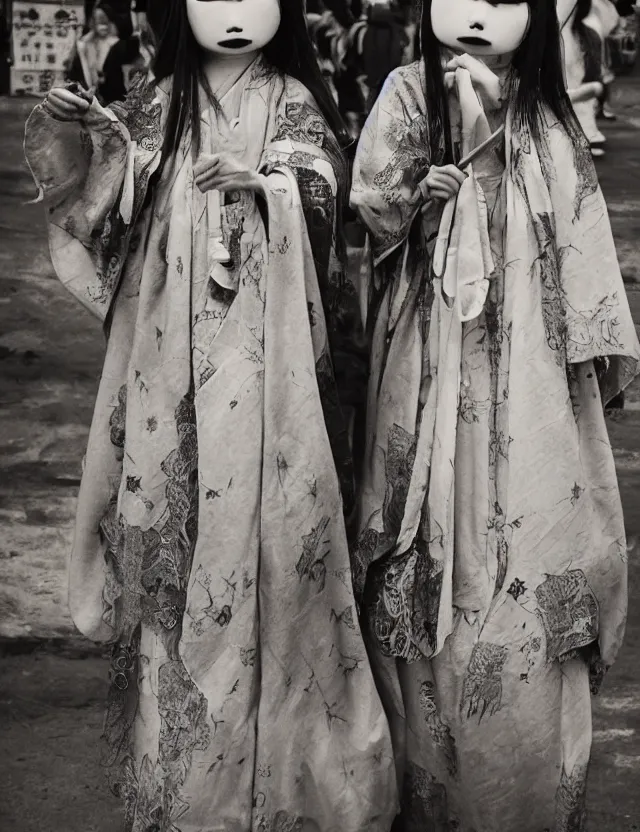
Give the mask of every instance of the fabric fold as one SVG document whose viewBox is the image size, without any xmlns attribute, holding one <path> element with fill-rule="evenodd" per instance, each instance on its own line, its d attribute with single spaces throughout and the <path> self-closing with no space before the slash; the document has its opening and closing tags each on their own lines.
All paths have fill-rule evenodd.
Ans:
<svg viewBox="0 0 640 832">
<path fill-rule="evenodd" d="M 376 266 L 367 287 L 377 286 L 372 382 L 370 392 L 367 457 L 362 496 L 362 531 L 353 555 L 359 587 L 364 585 L 362 575 L 373 568 L 370 598 L 373 626 L 386 650 L 405 658 L 437 655 L 451 630 L 454 610 L 443 611 L 441 604 L 459 606 L 483 624 L 508 597 L 516 567 L 512 554 L 533 498 L 522 472 L 528 470 L 527 453 L 538 430 L 553 429 L 565 444 L 572 430 L 568 414 L 553 416 L 541 407 L 530 370 L 535 362 L 539 384 L 566 403 L 566 367 L 594 361 L 604 401 L 637 375 L 640 350 L 626 299 L 604 204 L 587 147 L 575 146 L 549 115 L 545 115 L 539 142 L 514 126 L 511 112 L 506 113 L 504 175 L 493 151 L 476 161 L 446 217 L 424 216 L 422 237 Z M 417 128 L 412 113 L 421 108 L 421 93 L 399 102 L 399 90 L 422 89 L 418 67 L 407 67 L 390 79 L 375 116 L 368 124 L 357 162 L 352 201 L 369 227 L 373 246 L 404 232 L 406 214 L 398 215 L 395 206 L 406 205 L 407 185 L 401 175 L 402 124 L 409 133 Z M 492 133 L 478 101 L 460 74 L 461 155 Z M 590 566 L 584 565 L 596 598 L 620 599 L 617 577 L 602 583 L 595 556 Z M 401 344 L 422 343 L 422 362 L 397 364 Z M 441 238 L 448 243 L 440 279 L 429 272 Z M 588 491 L 578 457 L 571 457 L 572 483 Z M 614 600 L 608 606 L 612 631 L 620 631 Z M 572 509 L 579 514 L 589 509 L 571 500 Z M 603 544 L 606 559 L 618 543 Z M 598 625 L 594 624 L 586 643 L 595 641 Z M 386 169 L 384 180 L 371 174 Z M 426 585 L 420 596 L 418 575 Z"/>
<path fill-rule="evenodd" d="M 378 102 L 376 117 L 367 123 L 355 167 L 354 202 L 370 232 L 373 255 L 367 290 L 372 340 L 366 451 L 361 498 L 361 532 L 352 553 L 355 582 L 364 613 L 369 652 L 390 723 L 402 787 L 402 823 L 409 828 L 517 830 L 566 829 L 583 822 L 591 733 L 590 691 L 597 692 L 623 641 L 627 600 L 627 558 L 622 510 L 602 403 L 637 374 L 640 351 L 615 253 L 608 217 L 586 141 L 545 111 L 537 137 L 514 121 L 511 110 L 488 113 L 494 131 L 506 119 L 504 145 L 477 157 L 441 236 L 449 249 L 445 269 L 432 271 L 441 217 L 426 212 L 420 228 L 406 226 L 414 179 L 403 177 L 404 150 L 425 108 L 422 67 L 415 65 L 395 70 Z M 459 152 L 467 134 L 453 119 L 455 150 Z M 402 255 L 385 249 L 386 241 L 403 241 Z M 418 125 L 429 148 L 428 118 Z"/>
<path fill-rule="evenodd" d="M 91 159 L 115 180 L 111 192 L 95 191 L 100 167 L 76 174 L 52 222 L 68 229 L 69 246 L 56 264 L 62 278 L 87 240 L 68 217 L 99 217 L 88 232 L 118 245 L 119 269 L 95 309 L 108 323 L 107 353 L 86 455 L 70 569 L 70 603 L 75 623 L 88 637 L 113 644 L 106 728 L 109 775 L 125 803 L 128 829 L 202 830 L 311 828 L 325 832 L 387 832 L 397 809 L 396 778 L 388 724 L 373 680 L 353 596 L 343 508 L 353 501 L 353 470 L 331 349 L 355 298 L 335 247 L 336 199 L 343 175 L 338 147 L 312 97 L 297 81 L 274 72 L 261 59 L 202 120 L 204 140 L 238 129 L 244 139 L 235 149 L 244 163 L 266 175 L 269 239 L 255 193 L 229 194 L 220 207 L 220 231 L 231 261 L 223 276 L 211 273 L 209 251 L 211 217 L 194 179 L 189 133 L 147 196 L 149 178 L 157 168 L 169 89 L 146 85 L 123 105 L 115 105 L 101 128 L 119 153 Z M 76 293 L 87 298 L 107 255 L 102 248 L 74 272 Z M 49 153 L 53 181 L 64 181 L 66 169 Z M 27 125 L 27 145 L 38 147 L 37 116 Z"/>
</svg>

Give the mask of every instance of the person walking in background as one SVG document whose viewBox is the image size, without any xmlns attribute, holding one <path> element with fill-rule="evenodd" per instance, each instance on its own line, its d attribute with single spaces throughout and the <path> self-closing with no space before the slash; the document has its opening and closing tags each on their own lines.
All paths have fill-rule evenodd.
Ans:
<svg viewBox="0 0 640 832">
<path fill-rule="evenodd" d="M 365 120 L 365 101 L 358 80 L 358 70 L 354 64 L 355 50 L 351 41 L 350 33 L 361 13 L 360 2 L 350 3 L 345 0 L 326 0 L 315 7 L 316 11 L 310 13 L 312 6 L 308 7 L 307 17 L 311 35 L 317 47 L 319 61 L 322 69 L 330 80 L 340 111 L 348 126 L 352 138 L 357 139 Z"/>
<path fill-rule="evenodd" d="M 146 0 L 107 0 L 112 11 L 115 23 L 122 38 L 128 38 L 137 28 L 136 18 L 140 15 L 146 13 Z M 102 0 L 85 0 L 85 16 L 88 23 L 90 22 L 94 8 L 101 4 Z M 159 2 L 164 2 L 164 0 L 159 0 Z"/>
<path fill-rule="evenodd" d="M 68 62 L 67 80 L 77 82 L 89 90 L 94 91 L 100 100 L 104 101 L 102 90 L 104 79 L 104 66 L 111 50 L 120 40 L 120 34 L 116 22 L 115 14 L 109 5 L 101 3 L 95 6 L 91 14 L 88 32 L 78 40 Z"/>
<path fill-rule="evenodd" d="M 632 0 L 617 0 L 616 9 L 620 18 L 618 24 L 608 39 L 608 43 L 612 69 L 615 74 L 629 73 L 637 61 L 639 35 L 638 26 L 638 16 L 640 12 L 640 6 Z"/>
<path fill-rule="evenodd" d="M 606 137 L 599 128 L 596 119 L 603 102 L 608 101 L 610 86 L 614 78 L 606 48 L 606 39 L 617 25 L 618 15 L 610 0 L 579 0 L 574 4 L 563 0 L 558 5 L 559 16 L 564 25 L 562 31 L 566 75 L 570 94 L 578 120 L 589 142 L 593 158 L 602 158 L 605 154 Z M 593 93 L 587 96 L 583 93 L 590 88 Z M 567 6 L 570 10 L 565 18 Z"/>
<path fill-rule="evenodd" d="M 615 80 L 615 74 L 613 68 L 610 42 L 611 36 L 620 24 L 621 18 L 614 3 L 609 0 L 592 0 L 592 7 L 591 14 L 585 21 L 586 25 L 591 25 L 600 39 L 601 49 L 602 73 L 603 92 L 598 100 L 596 112 L 598 118 L 602 118 L 606 121 L 613 121 L 617 118 L 610 106 L 612 87 Z"/>
<path fill-rule="evenodd" d="M 596 35 L 593 48 L 599 55 L 601 67 L 601 79 L 603 90 L 596 103 L 596 117 L 608 120 L 615 120 L 615 115 L 608 106 L 610 101 L 612 84 L 616 78 L 612 68 L 612 64 L 609 41 L 611 35 L 619 25 L 620 17 L 615 4 L 610 0 L 591 0 L 591 5 L 589 13 L 584 19 L 584 25 L 590 28 Z"/>
<path fill-rule="evenodd" d="M 381 0 L 370 3 L 367 9 L 367 25 L 360 43 L 360 60 L 368 92 L 366 107 L 367 113 L 371 110 L 389 73 L 403 64 L 408 44 L 407 25 L 405 10 L 394 0 Z"/>
<path fill-rule="evenodd" d="M 352 0 L 322 0 L 308 5 L 307 14 L 310 32 L 315 42 L 320 63 L 331 83 L 342 114 L 349 126 L 351 134 L 355 139 L 359 135 L 367 115 L 374 103 L 388 74 L 397 67 L 413 60 L 415 56 L 415 25 L 412 6 L 405 1 L 391 0 Z"/>
<path fill-rule="evenodd" d="M 133 17 L 128 7 L 100 2 L 93 7 L 89 21 L 89 30 L 79 39 L 69 62 L 67 80 L 79 83 L 88 90 L 93 90 L 98 100 L 105 106 L 124 99 L 129 88 L 132 75 L 139 70 L 146 71 L 150 64 L 153 52 L 153 41 L 144 13 Z"/>
</svg>

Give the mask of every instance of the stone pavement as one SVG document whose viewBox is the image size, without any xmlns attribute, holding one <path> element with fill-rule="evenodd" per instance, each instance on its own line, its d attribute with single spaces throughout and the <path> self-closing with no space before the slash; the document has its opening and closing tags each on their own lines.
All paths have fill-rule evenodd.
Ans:
<svg viewBox="0 0 640 832">
<path fill-rule="evenodd" d="M 17 832 L 117 832 L 120 828 L 119 804 L 107 793 L 98 761 L 98 741 L 106 683 L 106 664 L 99 652 L 75 635 L 65 605 L 66 559 L 70 545 L 80 466 L 100 373 L 103 343 L 99 325 L 56 283 L 48 257 L 41 206 L 27 204 L 35 195 L 21 152 L 22 124 L 33 102 L 0 99 L 0 465 L 0 828 Z M 625 647 L 594 706 L 594 754 L 590 788 L 591 830 L 599 832 L 640 832 L 640 551 L 630 553 L 631 593 L 629 627 Z M 635 320 L 640 323 L 640 80 L 632 76 L 619 80 L 615 94 L 619 120 L 605 128 L 611 150 L 598 165 Z M 609 427 L 615 451 L 629 536 L 640 537 L 640 383 L 630 389 L 626 409 L 610 418 Z"/>
</svg>

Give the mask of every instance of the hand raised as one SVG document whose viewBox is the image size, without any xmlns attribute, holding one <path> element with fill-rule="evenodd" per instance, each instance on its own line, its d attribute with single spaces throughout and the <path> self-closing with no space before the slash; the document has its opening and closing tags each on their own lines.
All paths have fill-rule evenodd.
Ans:
<svg viewBox="0 0 640 832">
<path fill-rule="evenodd" d="M 233 154 L 226 152 L 214 154 L 202 154 L 194 166 L 194 180 L 198 188 L 204 193 L 211 190 L 217 190 L 224 192 L 235 190 L 250 190 L 264 192 L 262 178 L 258 173 L 236 158 Z"/>
<path fill-rule="evenodd" d="M 44 109 L 53 117 L 62 121 L 80 121 L 86 114 L 90 107 L 90 102 L 85 98 L 66 88 L 52 88 L 44 100 L 43 105 Z"/>
<path fill-rule="evenodd" d="M 438 199 L 447 200 L 456 195 L 467 176 L 468 175 L 453 164 L 449 164 L 442 166 L 431 166 L 427 175 L 420 183 L 419 187 L 425 199 Z"/>
<path fill-rule="evenodd" d="M 465 53 L 450 60 L 445 67 L 445 83 L 449 88 L 452 86 L 456 69 L 464 69 L 469 72 L 473 86 L 487 104 L 495 108 L 500 106 L 502 99 L 502 92 L 500 80 L 496 74 L 479 59 Z"/>
</svg>

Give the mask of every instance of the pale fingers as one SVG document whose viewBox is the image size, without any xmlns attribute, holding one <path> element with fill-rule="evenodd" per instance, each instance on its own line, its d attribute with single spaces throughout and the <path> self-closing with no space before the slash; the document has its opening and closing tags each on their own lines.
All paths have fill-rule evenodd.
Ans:
<svg viewBox="0 0 640 832">
<path fill-rule="evenodd" d="M 462 56 L 457 56 L 446 63 L 445 70 L 454 72 L 456 68 L 467 68 L 467 63 L 464 59 L 467 55 L 460 55 Z"/>
<path fill-rule="evenodd" d="M 216 167 L 211 167 L 213 168 L 208 168 L 202 171 L 196 172 L 194 169 L 194 179 L 196 183 L 220 174 Z"/>
<path fill-rule="evenodd" d="M 221 192 L 226 192 L 232 190 L 238 190 L 247 189 L 251 187 L 249 183 L 245 182 L 241 182 L 228 177 L 222 178 L 213 177 L 195 181 L 198 188 L 203 192 L 214 190 L 218 190 Z"/>
<path fill-rule="evenodd" d="M 219 166 L 220 158 L 218 154 L 202 154 L 195 163 L 193 170 L 195 178 L 197 179 L 211 171 L 215 170 Z"/>
<path fill-rule="evenodd" d="M 201 192 L 205 193 L 209 191 L 218 189 L 218 186 L 215 180 L 210 178 L 203 178 L 194 180 L 196 185 Z"/>
<path fill-rule="evenodd" d="M 467 53 L 462 53 L 464 54 L 455 57 L 446 64 L 446 70 L 465 69 L 469 70 L 482 68 L 486 70 L 486 66 L 481 61 Z"/>
<path fill-rule="evenodd" d="M 451 177 L 460 184 L 464 182 L 468 175 L 468 174 L 453 164 L 448 164 L 438 169 L 438 173 Z"/>
<path fill-rule="evenodd" d="M 212 181 L 208 181 L 203 183 L 196 183 L 198 188 L 203 194 L 212 191 L 218 191 L 221 193 L 225 193 L 234 190 L 240 190 L 247 189 L 247 185 L 241 185 L 231 182 L 223 182 L 217 183 Z"/>
<path fill-rule="evenodd" d="M 69 115 L 76 113 L 79 113 L 79 111 L 74 105 L 54 99 L 50 98 L 46 100 L 46 105 L 50 108 Z"/>
<path fill-rule="evenodd" d="M 456 192 L 451 192 L 447 190 L 438 188 L 436 189 L 431 189 L 430 194 L 431 198 L 436 199 L 447 201 L 454 196 Z"/>
<path fill-rule="evenodd" d="M 196 185 L 203 193 L 212 190 L 217 190 L 223 193 L 231 191 L 240 191 L 245 190 L 254 191 L 262 189 L 262 184 L 259 177 L 254 178 L 244 174 L 220 174 L 219 172 L 212 176 L 207 176 L 194 180 Z"/>
<path fill-rule="evenodd" d="M 201 185 L 214 178 L 214 172 L 210 171 L 205 172 L 194 176 L 194 180 L 197 185 Z"/>
<path fill-rule="evenodd" d="M 221 177 L 219 172 L 214 170 L 215 171 L 207 171 L 204 173 L 194 177 L 195 184 L 199 187 L 207 185 L 209 186 L 213 184 L 214 186 L 220 181 Z"/>
<path fill-rule="evenodd" d="M 438 174 L 427 178 L 427 184 L 430 190 L 437 189 L 441 189 L 450 190 L 457 193 L 460 188 L 461 184 L 458 180 L 447 174 Z"/>
<path fill-rule="evenodd" d="M 225 181 L 229 177 L 219 170 L 213 169 L 204 172 L 197 176 L 194 176 L 194 180 L 197 186 L 199 187 L 207 186 L 210 190 L 213 187 L 217 187 Z"/>
<path fill-rule="evenodd" d="M 82 98 L 68 89 L 57 87 L 52 89 L 49 93 L 49 98 L 55 98 L 68 103 L 78 105 L 87 105 L 88 103 Z"/>
<path fill-rule="evenodd" d="M 76 110 L 67 106 L 63 106 L 44 100 L 43 105 L 46 112 L 55 119 L 63 121 L 79 121 L 83 115 Z"/>
<path fill-rule="evenodd" d="M 90 106 L 88 102 L 64 90 L 56 89 L 50 92 L 43 102 L 43 107 L 47 113 L 58 120 L 67 121 L 77 121 L 81 120 L 88 110 Z"/>
<path fill-rule="evenodd" d="M 89 102 L 68 90 L 61 88 L 53 88 L 50 92 L 47 98 L 51 102 L 61 105 L 72 107 L 75 111 L 84 113 L 88 110 L 90 106 Z"/>
<path fill-rule="evenodd" d="M 431 183 L 425 182 L 426 186 L 424 195 L 426 199 L 439 198 L 447 199 L 458 194 L 460 185 L 451 181 L 447 182 L 439 181 L 434 181 Z"/>
<path fill-rule="evenodd" d="M 242 186 L 232 179 L 217 172 L 213 174 L 203 175 L 194 179 L 195 184 L 203 192 L 214 190 L 218 190 L 223 191 L 228 190 Z"/>
</svg>

